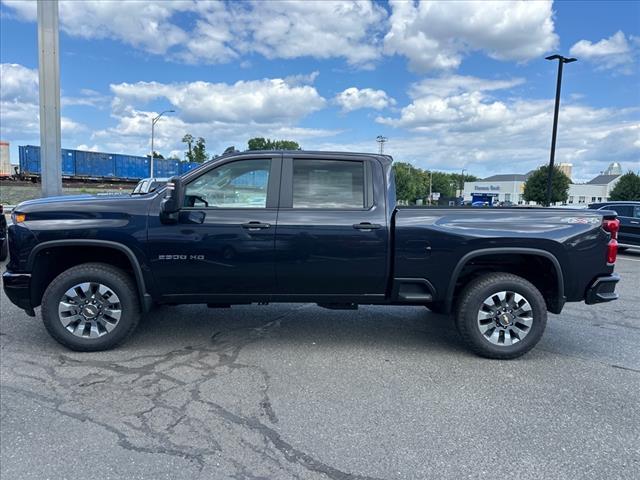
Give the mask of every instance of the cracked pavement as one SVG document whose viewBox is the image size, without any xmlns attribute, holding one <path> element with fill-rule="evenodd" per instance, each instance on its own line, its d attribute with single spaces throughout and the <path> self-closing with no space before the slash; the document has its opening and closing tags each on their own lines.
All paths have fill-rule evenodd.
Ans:
<svg viewBox="0 0 640 480">
<path fill-rule="evenodd" d="M 278 479 L 541 478 L 640 478 L 640 291 L 640 254 L 620 255 L 616 270 L 624 277 L 618 287 L 622 299 L 603 305 L 568 304 L 562 315 L 551 315 L 543 341 L 531 353 L 516 361 L 490 361 L 473 356 L 463 348 L 449 319 L 416 307 L 362 307 L 357 311 L 328 311 L 312 305 L 239 306 L 229 310 L 192 306 L 154 308 L 127 343 L 110 352 L 77 353 L 66 350 L 48 336 L 39 318 L 28 318 L 1 294 L 0 303 L 0 475 L 8 479 Z"/>
</svg>

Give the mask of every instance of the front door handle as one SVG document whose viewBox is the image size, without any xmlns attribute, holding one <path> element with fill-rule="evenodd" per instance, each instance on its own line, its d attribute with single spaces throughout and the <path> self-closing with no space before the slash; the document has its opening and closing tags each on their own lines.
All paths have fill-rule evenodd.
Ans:
<svg viewBox="0 0 640 480">
<path fill-rule="evenodd" d="M 267 229 L 271 227 L 271 224 L 267 223 L 264 223 L 256 221 L 253 221 L 240 225 L 244 228 L 250 231 L 255 231 L 263 229 Z"/>
<path fill-rule="evenodd" d="M 373 224 L 369 222 L 361 222 L 361 223 L 353 225 L 353 228 L 359 230 L 366 231 L 370 231 L 376 229 L 380 229 L 382 225 L 378 224 Z"/>
</svg>

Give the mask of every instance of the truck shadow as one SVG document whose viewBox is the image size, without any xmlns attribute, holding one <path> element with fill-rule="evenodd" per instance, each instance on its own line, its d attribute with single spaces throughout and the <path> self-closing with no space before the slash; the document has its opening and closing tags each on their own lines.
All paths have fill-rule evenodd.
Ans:
<svg viewBox="0 0 640 480">
<path fill-rule="evenodd" d="M 143 348 L 152 345 L 201 345 L 205 342 L 223 341 L 240 344 L 259 342 L 262 348 L 283 348 L 301 346 L 348 348 L 353 347 L 434 349 L 459 353 L 466 350 L 459 339 L 452 319 L 446 316 L 433 313 L 422 307 L 391 307 L 365 306 L 355 311 L 337 311 L 324 309 L 311 304 L 273 304 L 266 306 L 240 306 L 229 309 L 209 309 L 204 306 L 181 306 L 156 308 L 147 314 L 132 337 L 123 347 L 127 349 Z"/>
</svg>

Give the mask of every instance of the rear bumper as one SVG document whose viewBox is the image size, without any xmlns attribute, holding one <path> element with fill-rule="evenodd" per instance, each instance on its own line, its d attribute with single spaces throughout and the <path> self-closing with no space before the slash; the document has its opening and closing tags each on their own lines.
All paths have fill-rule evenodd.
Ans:
<svg viewBox="0 0 640 480">
<path fill-rule="evenodd" d="M 29 316 L 35 316 L 31 300 L 30 290 L 31 274 L 25 273 L 15 273 L 8 271 L 2 274 L 3 287 L 5 292 L 10 301 L 17 306 L 25 311 Z"/>
<path fill-rule="evenodd" d="M 593 304 L 612 301 L 618 299 L 619 295 L 615 291 L 616 285 L 620 279 L 620 275 L 615 274 L 596 278 L 587 289 L 585 297 L 585 304 Z"/>
</svg>

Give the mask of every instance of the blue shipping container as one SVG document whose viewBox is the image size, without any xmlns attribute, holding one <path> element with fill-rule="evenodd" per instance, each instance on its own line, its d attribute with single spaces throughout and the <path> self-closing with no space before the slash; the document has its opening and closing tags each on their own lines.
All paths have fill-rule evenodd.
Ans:
<svg viewBox="0 0 640 480">
<path fill-rule="evenodd" d="M 76 150 L 63 149 L 61 150 L 62 162 L 62 176 L 75 176 L 76 160 Z"/>
<path fill-rule="evenodd" d="M 115 154 L 115 176 L 119 178 L 138 180 L 149 176 L 150 167 L 148 158 L 121 154 Z"/>
<path fill-rule="evenodd" d="M 115 161 L 114 154 L 103 153 L 99 152 L 80 151 L 76 151 L 76 176 L 93 178 L 102 177 L 115 177 Z"/>
<path fill-rule="evenodd" d="M 70 149 L 61 149 L 61 164 L 63 177 L 114 178 L 136 180 L 150 176 L 150 162 L 148 157 L 86 151 Z M 201 165 L 200 163 L 190 162 L 183 162 L 173 159 L 154 159 L 154 176 L 159 177 L 169 177 L 183 174 Z M 40 146 L 27 145 L 19 147 L 19 163 L 21 174 L 30 175 L 40 175 L 41 171 L 40 156 Z"/>
<path fill-rule="evenodd" d="M 19 146 L 19 160 L 20 170 L 23 174 L 30 175 L 36 175 L 41 173 L 40 152 L 40 147 L 28 145 L 29 146 Z M 71 176 L 75 175 L 75 150 L 61 149 L 61 156 L 62 176 Z"/>
<path fill-rule="evenodd" d="M 154 161 L 154 177 L 169 177 L 179 175 L 180 171 L 179 160 L 163 159 L 159 159 L 155 158 Z"/>
<path fill-rule="evenodd" d="M 26 174 L 40 174 L 40 148 L 35 146 L 27 145 L 29 146 L 19 146 L 19 164 L 21 173 Z"/>
</svg>

